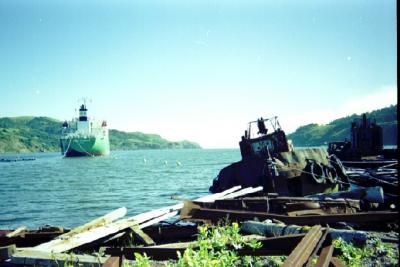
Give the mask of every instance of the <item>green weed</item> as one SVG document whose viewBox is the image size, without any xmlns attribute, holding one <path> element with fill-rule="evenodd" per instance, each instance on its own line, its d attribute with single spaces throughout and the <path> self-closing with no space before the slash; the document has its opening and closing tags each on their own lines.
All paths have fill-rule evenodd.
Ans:
<svg viewBox="0 0 400 267">
<path fill-rule="evenodd" d="M 343 261 L 347 266 L 354 267 L 370 265 L 377 266 L 398 266 L 399 259 L 399 255 L 398 250 L 389 244 L 383 242 L 378 238 L 374 238 L 368 241 L 366 245 L 360 248 L 355 246 L 351 243 L 345 242 L 343 239 L 339 238 L 333 241 L 334 247 L 340 251 L 339 259 Z"/>
</svg>

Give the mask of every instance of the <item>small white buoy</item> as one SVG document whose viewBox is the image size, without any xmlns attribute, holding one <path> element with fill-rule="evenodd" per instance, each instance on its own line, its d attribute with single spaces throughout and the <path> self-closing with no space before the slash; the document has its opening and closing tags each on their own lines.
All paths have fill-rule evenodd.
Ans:
<svg viewBox="0 0 400 267">
<path fill-rule="evenodd" d="M 181 162 L 179 161 L 176 162 L 177 166 L 181 166 Z"/>
<path fill-rule="evenodd" d="M 143 161 L 146 165 L 147 161 L 146 158 L 143 158 Z"/>
<path fill-rule="evenodd" d="M 164 162 L 164 165 L 168 165 L 168 161 L 166 159 Z"/>
</svg>

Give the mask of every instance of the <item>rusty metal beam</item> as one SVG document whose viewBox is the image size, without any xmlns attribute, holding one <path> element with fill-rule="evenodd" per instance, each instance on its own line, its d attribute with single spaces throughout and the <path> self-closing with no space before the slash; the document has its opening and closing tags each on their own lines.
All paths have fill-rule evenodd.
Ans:
<svg viewBox="0 0 400 267">
<path fill-rule="evenodd" d="M 324 247 L 321 251 L 320 255 L 316 264 L 315 267 L 329 267 L 329 265 L 331 261 L 334 248 L 335 247 L 331 244 L 329 245 Z"/>
<path fill-rule="evenodd" d="M 330 231 L 329 226 L 326 228 L 321 228 L 321 229 L 323 232 L 323 234 L 319 241 L 315 247 L 312 253 L 307 262 L 306 267 L 313 266 L 312 261 L 313 257 L 316 257 L 322 246 L 327 246 L 328 244 L 332 244 L 332 240 L 330 235 L 329 232 Z"/>
<path fill-rule="evenodd" d="M 307 261 L 311 255 L 322 235 L 321 226 L 319 225 L 314 225 L 310 230 L 304 238 L 300 242 L 288 257 L 285 261 L 282 266 L 285 267 L 300 267 L 304 265 Z"/>
<path fill-rule="evenodd" d="M 122 257 L 119 257 L 113 256 L 109 258 L 102 264 L 102 267 L 118 267 L 122 266 L 122 261 L 123 261 Z"/>
<path fill-rule="evenodd" d="M 345 263 L 344 265 L 343 262 L 336 257 L 332 257 L 332 258 L 330 262 L 330 266 L 337 267 L 346 267 Z"/>
<path fill-rule="evenodd" d="M 217 209 L 199 208 L 194 208 L 190 213 L 193 219 L 203 219 L 210 220 L 217 223 L 219 220 L 228 218 L 230 220 L 235 221 L 252 220 L 256 218 L 260 220 L 273 219 L 278 220 L 286 224 L 309 225 L 324 224 L 328 224 L 340 222 L 357 223 L 386 222 L 394 222 L 398 220 L 399 212 L 384 211 L 366 212 L 362 212 L 354 214 L 338 214 L 316 215 L 290 216 L 263 212 L 259 212 L 236 210 Z"/>
<path fill-rule="evenodd" d="M 154 225 L 149 227 L 144 228 L 143 231 L 147 234 L 157 243 L 170 243 L 172 242 L 194 240 L 198 232 L 197 225 Z"/>
<path fill-rule="evenodd" d="M 106 248 L 105 253 L 113 256 L 117 256 L 119 257 L 123 256 L 128 260 L 132 260 L 136 259 L 134 253 L 138 253 L 142 254 L 146 253 L 146 255 L 154 260 L 160 260 L 177 259 L 177 254 L 178 250 L 182 255 L 186 248 L 168 248 L 162 247 L 164 248 L 150 247 L 136 247 L 128 248 L 124 247 L 126 248 Z"/>
<path fill-rule="evenodd" d="M 270 256 L 289 255 L 297 245 L 306 235 L 304 234 L 298 234 L 296 235 L 291 235 L 279 237 L 272 237 L 259 240 L 263 245 L 261 249 L 255 249 L 248 248 L 236 250 L 237 254 L 241 256 L 247 255 L 258 256 Z M 174 244 L 166 244 L 161 246 L 143 247 L 133 247 L 111 248 L 106 248 L 105 253 L 109 255 L 119 257 L 123 256 L 129 260 L 135 260 L 134 253 L 145 254 L 154 260 L 162 260 L 177 259 L 177 252 L 183 253 L 188 246 L 183 246 L 179 247 Z"/>
</svg>

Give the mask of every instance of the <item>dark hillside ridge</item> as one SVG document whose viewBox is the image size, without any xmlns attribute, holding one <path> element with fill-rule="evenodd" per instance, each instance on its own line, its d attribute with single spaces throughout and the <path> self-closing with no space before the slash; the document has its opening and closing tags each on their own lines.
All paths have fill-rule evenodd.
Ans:
<svg viewBox="0 0 400 267">
<path fill-rule="evenodd" d="M 288 135 L 288 139 L 292 140 L 295 146 L 299 147 L 302 146 L 317 146 L 326 145 L 328 142 L 350 140 L 350 131 L 351 123 L 355 119 L 360 118 L 361 114 L 353 114 L 353 115 L 337 119 L 325 125 L 311 124 L 299 127 L 296 131 Z M 390 105 L 392 106 L 366 113 L 368 118 L 374 120 L 375 118 L 377 124 L 383 128 L 383 145 L 397 145 L 397 105 Z"/>
<path fill-rule="evenodd" d="M 48 117 L 36 117 L 25 116 L 21 117 L 8 117 L 0 118 L 0 153 L 13 152 L 53 152 L 60 151 L 59 144 L 59 139 L 61 132 L 61 128 L 62 122 Z M 197 143 L 186 141 L 172 142 L 167 140 L 156 134 L 147 134 L 139 132 L 135 132 L 129 133 L 111 129 L 109 133 L 110 135 L 110 145 L 112 150 L 158 149 L 174 149 L 201 148 Z"/>
</svg>

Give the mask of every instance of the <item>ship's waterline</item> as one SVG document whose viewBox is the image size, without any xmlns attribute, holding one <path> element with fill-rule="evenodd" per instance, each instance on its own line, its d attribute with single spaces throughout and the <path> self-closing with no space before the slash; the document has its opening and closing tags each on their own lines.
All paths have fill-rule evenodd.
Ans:
<svg viewBox="0 0 400 267">
<path fill-rule="evenodd" d="M 70 139 L 64 138 L 60 139 L 61 146 L 66 148 L 69 146 L 68 150 L 61 152 L 67 156 L 87 156 L 85 155 L 92 156 L 106 156 L 110 154 L 110 147 L 108 139 L 102 138 L 90 137 L 85 138 L 76 138 Z"/>
</svg>

